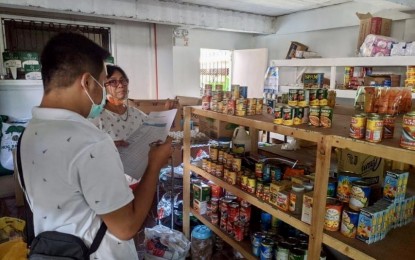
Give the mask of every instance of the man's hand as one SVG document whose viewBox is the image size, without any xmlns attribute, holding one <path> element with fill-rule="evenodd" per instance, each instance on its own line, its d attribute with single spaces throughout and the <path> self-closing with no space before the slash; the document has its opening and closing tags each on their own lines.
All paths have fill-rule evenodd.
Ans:
<svg viewBox="0 0 415 260">
<path fill-rule="evenodd" d="M 152 145 L 149 154 L 148 167 L 154 169 L 159 170 L 168 163 L 168 160 L 172 154 L 173 150 L 172 145 L 172 141 L 173 139 L 169 136 L 168 136 L 163 144 L 163 142 L 157 142 L 157 145 Z"/>
</svg>

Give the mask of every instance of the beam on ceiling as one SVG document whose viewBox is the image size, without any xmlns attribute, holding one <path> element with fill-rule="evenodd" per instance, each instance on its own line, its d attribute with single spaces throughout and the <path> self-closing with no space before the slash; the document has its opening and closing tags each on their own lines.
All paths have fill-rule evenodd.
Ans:
<svg viewBox="0 0 415 260">
<path fill-rule="evenodd" d="M 32 0 L 0 0 L 0 7 L 17 10 L 22 9 L 32 11 L 68 14 L 72 14 L 114 19 L 131 20 L 143 22 L 167 24 L 193 28 L 215 29 L 260 34 L 270 34 L 275 33 L 275 29 L 273 25 L 274 18 L 266 16 L 202 6 L 175 2 L 168 2 L 156 0 L 74 0 L 70 1 L 64 0 L 44 0 L 40 1 Z"/>
</svg>

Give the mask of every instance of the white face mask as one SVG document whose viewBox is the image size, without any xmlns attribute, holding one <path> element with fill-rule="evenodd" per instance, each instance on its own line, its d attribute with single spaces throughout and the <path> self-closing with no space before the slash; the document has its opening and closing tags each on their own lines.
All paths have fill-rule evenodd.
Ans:
<svg viewBox="0 0 415 260">
<path fill-rule="evenodd" d="M 87 117 L 88 118 L 95 118 L 100 115 L 104 108 L 106 100 L 106 90 L 91 74 L 92 79 L 102 88 L 102 99 L 100 104 L 95 104 L 93 100 L 89 94 L 85 87 L 84 86 L 84 90 L 89 98 L 91 100 L 92 104 L 90 111 Z"/>
</svg>

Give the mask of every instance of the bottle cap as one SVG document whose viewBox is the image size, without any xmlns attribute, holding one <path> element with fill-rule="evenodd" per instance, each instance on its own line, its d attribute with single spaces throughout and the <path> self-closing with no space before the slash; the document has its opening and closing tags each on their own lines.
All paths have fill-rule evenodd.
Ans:
<svg viewBox="0 0 415 260">
<path fill-rule="evenodd" d="M 209 228 L 204 225 L 197 225 L 193 230 L 191 234 L 192 238 L 200 239 L 202 240 L 210 238 L 212 236 L 212 232 Z"/>
</svg>

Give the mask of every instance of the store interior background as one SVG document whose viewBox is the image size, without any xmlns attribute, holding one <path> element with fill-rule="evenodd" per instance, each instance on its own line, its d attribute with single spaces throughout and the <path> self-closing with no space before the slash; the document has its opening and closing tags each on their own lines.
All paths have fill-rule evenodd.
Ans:
<svg viewBox="0 0 415 260">
<path fill-rule="evenodd" d="M 62 22 L 102 25 L 111 27 L 112 48 L 116 63 L 125 69 L 130 78 L 130 98 L 139 99 L 173 98 L 177 95 L 198 97 L 200 92 L 199 87 L 199 62 L 200 48 L 235 50 L 261 48 L 268 48 L 268 60 L 277 59 L 284 59 L 291 41 L 297 41 L 308 45 L 310 50 L 317 52 L 323 57 L 351 57 L 355 55 L 359 28 L 359 22 L 355 12 L 364 13 L 369 12 L 374 15 L 392 19 L 392 37 L 406 41 L 415 40 L 415 5 L 414 1 L 378 0 L 328 1 L 342 3 L 321 8 L 298 12 L 273 18 L 273 17 L 233 11 L 222 11 L 212 7 L 204 7 L 184 4 L 179 1 L 90 0 L 76 1 L 66 1 L 44 0 L 40 1 L 0 0 L 0 17 L 11 15 L 18 19 L 57 19 Z M 189 46 L 175 46 L 173 39 L 173 30 L 178 27 L 188 29 Z M 145 16 L 149 22 L 143 22 L 138 19 Z M 222 28 L 212 29 L 212 24 Z M 158 49 L 154 48 L 156 39 Z"/>
</svg>

